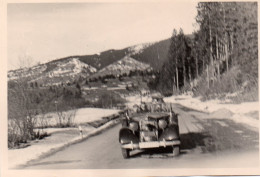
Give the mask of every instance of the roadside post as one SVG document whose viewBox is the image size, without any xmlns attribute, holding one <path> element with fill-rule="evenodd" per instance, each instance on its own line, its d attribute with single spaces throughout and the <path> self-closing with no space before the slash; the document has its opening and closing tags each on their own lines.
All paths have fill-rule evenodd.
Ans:
<svg viewBox="0 0 260 177">
<path fill-rule="evenodd" d="M 79 128 L 80 135 L 82 139 L 83 137 L 83 133 L 82 128 L 79 124 L 78 130 Z"/>
</svg>

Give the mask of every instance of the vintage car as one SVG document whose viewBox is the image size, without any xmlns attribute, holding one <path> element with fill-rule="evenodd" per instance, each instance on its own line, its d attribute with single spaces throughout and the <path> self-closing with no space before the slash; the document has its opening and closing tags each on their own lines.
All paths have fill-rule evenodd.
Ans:
<svg viewBox="0 0 260 177">
<path fill-rule="evenodd" d="M 155 112 L 137 113 L 136 115 L 130 116 L 126 113 L 125 117 L 122 121 L 122 127 L 119 133 L 119 143 L 121 144 L 122 154 L 124 158 L 129 158 L 131 150 L 139 149 L 158 148 L 162 147 L 166 148 L 167 147 L 171 147 L 172 149 L 173 156 L 177 156 L 180 151 L 180 139 L 178 121 L 178 115 L 171 110 L 168 112 Z"/>
</svg>

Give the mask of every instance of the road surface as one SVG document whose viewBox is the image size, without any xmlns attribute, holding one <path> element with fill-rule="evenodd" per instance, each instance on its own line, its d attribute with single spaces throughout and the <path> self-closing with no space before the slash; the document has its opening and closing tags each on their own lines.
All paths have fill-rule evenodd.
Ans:
<svg viewBox="0 0 260 177">
<path fill-rule="evenodd" d="M 168 149 L 155 149 L 135 151 L 131 152 L 131 159 L 123 159 L 121 152 L 120 145 L 118 141 L 118 133 L 121 125 L 117 125 L 107 130 L 80 143 L 69 146 L 58 152 L 47 157 L 34 161 L 23 167 L 27 169 L 133 169 L 156 168 L 199 168 L 248 167 L 258 166 L 259 137 L 258 132 L 241 124 L 238 124 L 227 118 L 223 119 L 210 118 L 207 114 L 186 108 L 176 104 L 174 109 L 179 115 L 179 122 L 181 137 L 181 154 L 177 157 L 173 157 Z"/>
</svg>

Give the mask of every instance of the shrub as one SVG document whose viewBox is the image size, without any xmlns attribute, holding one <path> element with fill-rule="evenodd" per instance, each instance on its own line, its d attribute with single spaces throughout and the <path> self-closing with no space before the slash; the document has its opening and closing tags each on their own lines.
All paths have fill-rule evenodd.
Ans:
<svg viewBox="0 0 260 177">
<path fill-rule="evenodd" d="M 38 111 L 36 105 L 34 104 L 35 100 L 35 95 L 33 95 L 27 87 L 27 84 L 21 80 L 16 83 L 14 87 L 8 88 L 8 147 L 13 147 L 18 145 L 21 143 L 27 142 L 27 140 L 31 140 L 35 138 L 35 134 L 33 130 L 35 126 L 36 118 L 35 118 L 38 113 Z"/>
<path fill-rule="evenodd" d="M 221 75 L 220 79 L 218 79 L 214 80 L 213 84 L 211 84 L 209 89 L 208 86 L 207 80 L 205 74 L 201 76 L 198 80 L 198 83 L 194 93 L 195 96 L 202 96 L 204 100 L 205 99 L 220 98 L 229 93 L 232 93 L 239 92 L 235 98 L 231 98 L 237 102 L 248 101 L 253 101 L 258 100 L 258 83 L 257 79 L 253 78 L 246 74 L 242 74 L 241 70 L 237 67 L 233 67 L 227 72 L 222 75 Z"/>
<path fill-rule="evenodd" d="M 60 110 L 56 110 L 58 111 L 56 112 L 58 116 L 56 122 L 57 120 L 57 127 L 63 128 L 66 127 L 73 127 L 74 125 L 74 121 L 76 113 L 76 109 L 71 110 L 67 111 L 65 111 L 61 109 Z"/>
</svg>

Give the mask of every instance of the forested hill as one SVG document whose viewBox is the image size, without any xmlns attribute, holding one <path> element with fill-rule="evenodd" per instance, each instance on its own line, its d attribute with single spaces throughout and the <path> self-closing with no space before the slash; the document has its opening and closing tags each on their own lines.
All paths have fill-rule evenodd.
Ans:
<svg viewBox="0 0 260 177">
<path fill-rule="evenodd" d="M 152 43 L 147 43 L 129 47 L 123 49 L 115 50 L 116 49 L 109 50 L 102 52 L 99 54 L 87 55 L 75 56 L 71 56 L 59 59 L 52 61 L 53 62 L 60 61 L 64 61 L 73 58 L 77 58 L 81 61 L 85 63 L 98 69 L 99 70 L 123 58 L 128 55 L 129 56 L 139 61 L 144 63 L 149 64 L 155 69 L 160 69 L 162 65 L 163 62 L 167 60 L 168 54 L 168 49 L 170 45 L 170 39 L 166 39 L 158 42 Z"/>
<path fill-rule="evenodd" d="M 194 32 L 194 36 L 191 40 L 184 35 L 182 29 L 178 32 L 174 28 L 173 33 L 171 38 L 168 56 L 168 60 L 164 63 L 160 73 L 160 77 L 156 86 L 158 90 L 162 91 L 166 94 L 178 94 L 183 91 L 192 90 L 197 94 L 207 98 L 218 97 L 232 93 L 244 96 L 241 100 L 258 100 L 258 31 L 257 8 L 257 2 L 199 2 L 197 8 L 197 14 L 196 19 L 197 23 L 200 27 L 198 31 Z"/>
<path fill-rule="evenodd" d="M 132 55 L 132 57 L 139 61 L 150 64 L 154 69 L 160 70 L 163 64 L 168 58 L 168 52 L 170 45 L 170 39 L 166 39 L 166 40 L 161 41 L 149 46 L 150 47 L 145 48 L 142 52 Z"/>
<path fill-rule="evenodd" d="M 90 55 L 80 56 L 79 59 L 84 62 L 98 69 L 101 69 L 123 58 L 127 55 L 141 62 L 148 64 L 155 69 L 160 70 L 162 66 L 163 63 L 167 60 L 168 56 L 168 51 L 170 44 L 170 39 L 166 39 L 161 41 L 153 43 L 147 43 L 129 47 L 119 50 L 111 50 L 105 51 L 100 53 L 100 55 Z"/>
</svg>

